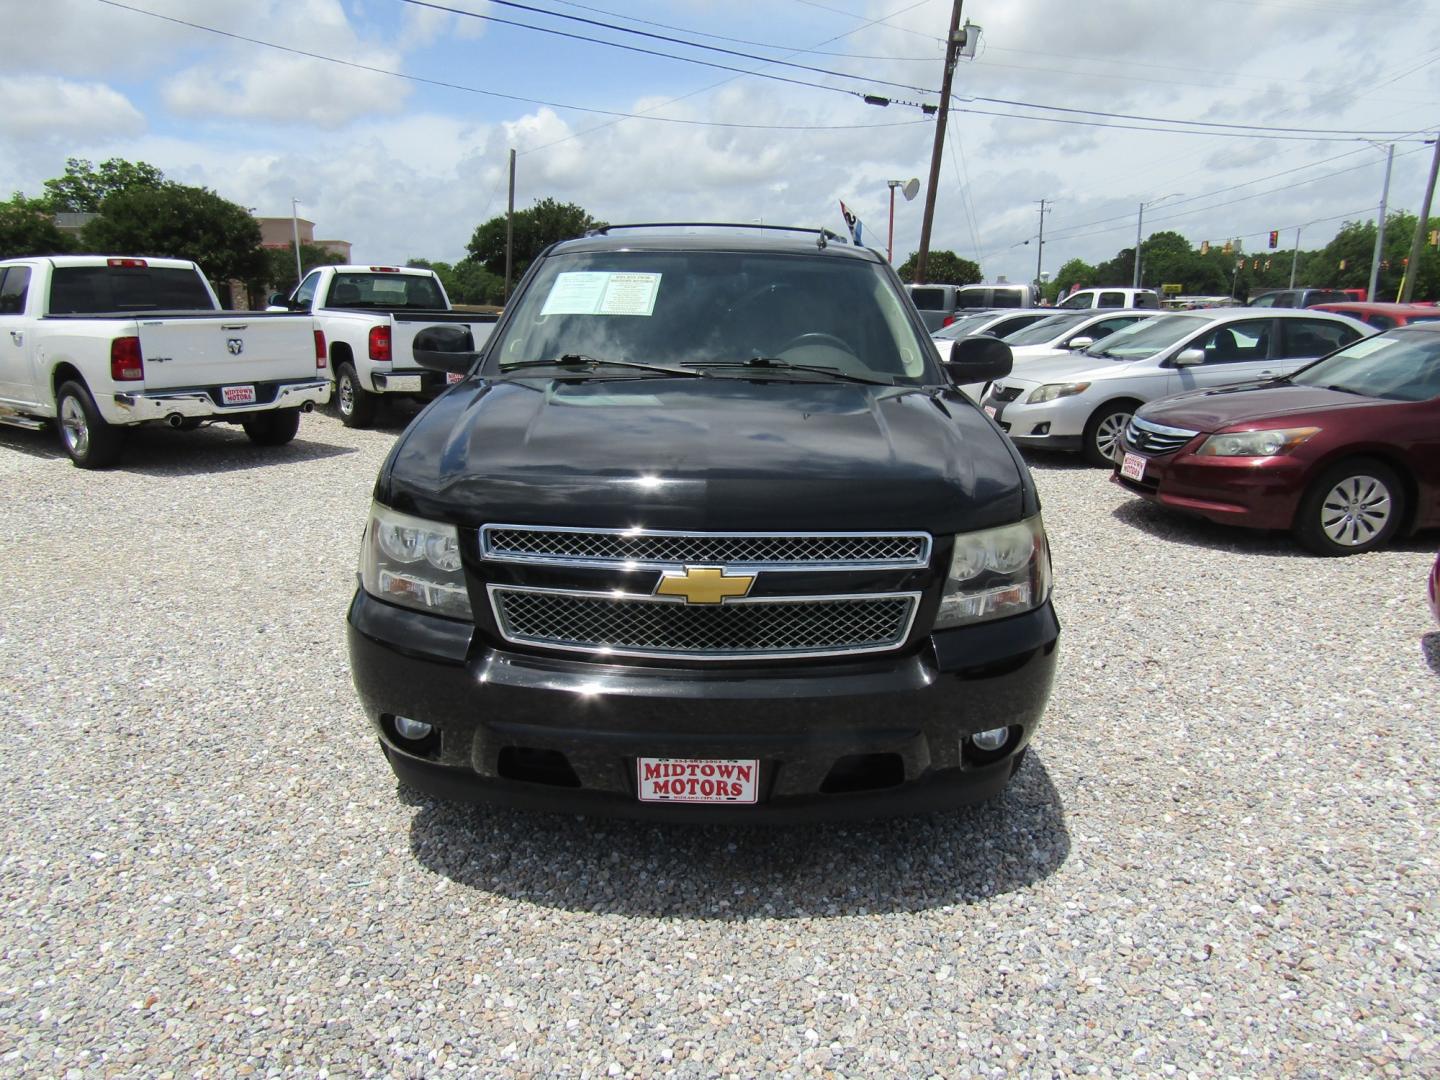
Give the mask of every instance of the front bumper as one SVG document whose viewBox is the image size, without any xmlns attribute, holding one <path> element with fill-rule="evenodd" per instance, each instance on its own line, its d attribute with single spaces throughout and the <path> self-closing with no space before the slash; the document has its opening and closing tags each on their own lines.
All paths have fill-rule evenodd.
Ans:
<svg viewBox="0 0 1440 1080">
<path fill-rule="evenodd" d="M 395 774 L 408 785 L 447 799 L 487 801 L 534 809 L 699 822 L 794 822 L 932 811 L 984 799 L 1004 789 L 1043 713 L 1055 672 L 1059 627 L 1051 604 L 1016 618 L 932 634 L 920 652 L 846 662 L 709 668 L 607 664 L 493 648 L 472 626 L 394 607 L 358 591 L 349 611 L 348 639 L 353 681 Z M 759 759 L 759 801 L 754 805 L 696 805 L 638 802 L 634 760 L 639 757 Z M 1010 726 L 1013 739 L 997 756 L 978 755 L 964 739 L 969 733 Z M 392 719 L 397 715 L 431 724 L 439 734 L 419 745 L 398 738 Z M 523 761 L 544 762 L 544 769 L 516 768 Z"/>
<path fill-rule="evenodd" d="M 1290 529 L 1306 484 L 1306 465 L 1294 457 L 1252 458 L 1201 457 L 1183 450 L 1173 454 L 1145 458 L 1145 472 L 1140 482 L 1121 475 L 1119 463 L 1111 477 L 1113 483 L 1146 500 L 1218 522 L 1260 529 Z M 1137 453 L 1126 441 L 1123 449 L 1128 453 Z"/>
<path fill-rule="evenodd" d="M 323 405 L 330 399 L 331 383 L 323 378 L 307 382 L 246 384 L 255 386 L 255 402 L 238 405 L 223 405 L 220 386 L 146 391 L 121 391 L 97 401 L 106 421 L 113 424 L 133 424 L 162 420 L 174 414 L 187 418 L 221 419 L 280 409 Z"/>
<path fill-rule="evenodd" d="M 1081 448 L 1083 431 L 1090 412 L 1090 404 L 1084 395 L 1075 395 L 1037 404 L 1029 404 L 1025 401 L 1040 384 L 1020 384 L 1010 381 L 1003 384 L 1012 389 L 1019 385 L 1019 395 L 1009 402 L 998 400 L 992 391 L 981 404 L 1017 446 L 1034 448 L 1075 451 Z"/>
</svg>

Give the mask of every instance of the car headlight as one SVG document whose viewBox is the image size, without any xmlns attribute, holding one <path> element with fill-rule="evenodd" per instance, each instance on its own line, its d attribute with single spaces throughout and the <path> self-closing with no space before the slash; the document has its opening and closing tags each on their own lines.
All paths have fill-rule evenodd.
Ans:
<svg viewBox="0 0 1440 1080">
<path fill-rule="evenodd" d="M 1039 514 L 1017 524 L 971 533 L 958 534 L 934 626 L 940 629 L 1020 614 L 1040 606 L 1048 597 L 1051 580 L 1051 565 L 1048 544 Z"/>
<path fill-rule="evenodd" d="M 1321 430 L 1315 426 L 1302 428 L 1279 429 L 1216 434 L 1209 436 L 1196 453 L 1200 456 L 1235 457 L 1270 457 L 1288 453 Z"/>
<path fill-rule="evenodd" d="M 1092 385 L 1088 382 L 1078 382 L 1076 383 L 1058 383 L 1042 385 L 1031 393 L 1027 399 L 1027 403 L 1031 404 L 1048 402 L 1062 397 L 1077 395 L 1087 390 Z"/>
<path fill-rule="evenodd" d="M 473 616 L 461 566 L 457 529 L 452 525 L 438 523 L 400 513 L 374 502 L 362 542 L 360 565 L 362 588 L 371 595 L 397 605 L 466 620 Z"/>
</svg>

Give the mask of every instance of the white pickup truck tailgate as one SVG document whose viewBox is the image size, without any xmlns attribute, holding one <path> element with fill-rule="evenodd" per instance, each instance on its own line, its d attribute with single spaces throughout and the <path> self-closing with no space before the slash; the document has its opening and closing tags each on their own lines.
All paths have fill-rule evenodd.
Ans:
<svg viewBox="0 0 1440 1080">
<path fill-rule="evenodd" d="M 290 382 L 316 378 L 313 322 L 309 317 L 229 313 L 199 317 L 174 317 L 138 320 L 146 389 L 168 389 L 244 385 L 277 381 Z"/>
</svg>

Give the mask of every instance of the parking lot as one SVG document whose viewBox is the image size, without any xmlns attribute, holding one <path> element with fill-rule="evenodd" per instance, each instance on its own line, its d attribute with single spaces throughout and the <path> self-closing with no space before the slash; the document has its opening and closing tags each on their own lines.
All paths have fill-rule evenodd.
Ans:
<svg viewBox="0 0 1440 1080">
<path fill-rule="evenodd" d="M 1062 655 L 1051 707 L 1024 767 L 1003 799 L 955 815 L 807 829 L 673 828 L 442 805 L 398 788 L 352 695 L 343 620 L 374 476 L 401 423 L 359 432 L 314 413 L 288 447 L 256 448 L 236 429 L 137 432 L 119 469 L 93 474 L 72 468 L 51 432 L 0 431 L 0 710 L 9 731 L 0 781 L 9 818 L 0 866 L 0 1072 L 30 1076 L 434 1075 L 443 1071 L 571 1076 L 854 1075 L 1434 1075 L 1440 1064 L 1435 1004 L 1439 982 L 1440 637 L 1423 600 L 1435 533 L 1366 556 L 1321 561 L 1286 538 L 1224 529 L 1141 504 L 1071 457 L 1033 459 L 1053 548 Z"/>
</svg>

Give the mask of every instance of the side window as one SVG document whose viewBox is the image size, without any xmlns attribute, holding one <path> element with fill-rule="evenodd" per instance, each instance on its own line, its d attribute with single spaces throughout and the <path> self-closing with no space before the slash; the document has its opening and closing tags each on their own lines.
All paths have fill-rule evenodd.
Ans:
<svg viewBox="0 0 1440 1080">
<path fill-rule="evenodd" d="M 1388 316 L 1376 313 L 1365 316 L 1363 320 L 1381 330 L 1386 330 L 1394 328 L 1396 324 L 1396 320 Z"/>
<path fill-rule="evenodd" d="M 1256 298 L 1251 302 L 1250 306 L 1257 307 L 1271 307 L 1276 306 L 1279 294 L 1275 293 L 1270 293 Z"/>
<path fill-rule="evenodd" d="M 996 289 L 993 296 L 993 305 L 998 308 L 1019 308 L 1023 306 L 1022 295 L 1018 291 Z"/>
<path fill-rule="evenodd" d="M 1097 306 L 1101 308 L 1116 308 L 1126 306 L 1124 294 L 1117 291 L 1101 292 Z"/>
<path fill-rule="evenodd" d="M 916 288 L 909 290 L 911 299 L 918 310 L 940 311 L 945 309 L 944 290 L 935 288 Z"/>
<path fill-rule="evenodd" d="M 1281 357 L 1288 359 L 1305 359 L 1319 357 L 1359 337 L 1359 333 L 1343 324 L 1311 319 L 1284 320 L 1284 331 Z"/>
<path fill-rule="evenodd" d="M 1057 308 L 1068 309 L 1088 309 L 1091 305 L 1092 294 L 1085 292 L 1079 292 L 1069 297 L 1056 305 Z"/>
<path fill-rule="evenodd" d="M 292 299 L 292 303 L 307 308 L 311 307 L 320 278 L 320 273 L 316 271 L 307 276 L 296 291 Z"/>
<path fill-rule="evenodd" d="M 0 272 L 0 311 L 0 315 L 21 315 L 24 311 L 30 273 L 30 267 L 12 266 Z"/>
<path fill-rule="evenodd" d="M 1190 343 L 1190 348 L 1201 348 L 1205 354 L 1205 364 L 1246 362 L 1267 359 L 1271 319 L 1256 319 L 1225 324 L 1217 327 Z"/>
<path fill-rule="evenodd" d="M 1124 327 L 1138 320 L 1131 315 L 1104 320 L 1091 326 L 1085 333 L 1097 341 Z"/>
<path fill-rule="evenodd" d="M 1159 296 L 1152 292 L 1143 292 L 1137 294 L 1131 306 L 1142 309 L 1159 309 L 1161 305 Z"/>
</svg>

